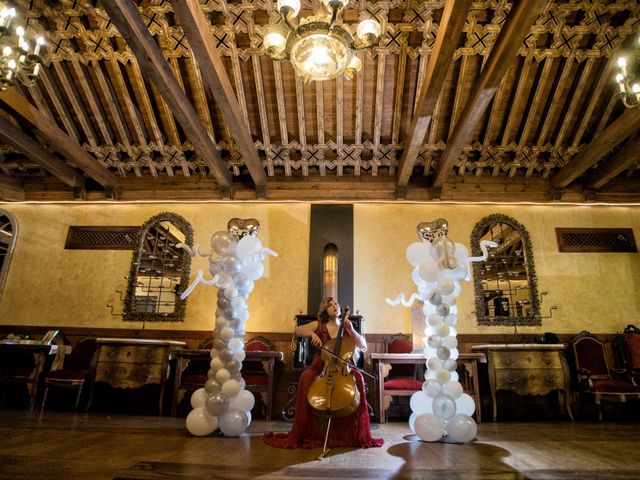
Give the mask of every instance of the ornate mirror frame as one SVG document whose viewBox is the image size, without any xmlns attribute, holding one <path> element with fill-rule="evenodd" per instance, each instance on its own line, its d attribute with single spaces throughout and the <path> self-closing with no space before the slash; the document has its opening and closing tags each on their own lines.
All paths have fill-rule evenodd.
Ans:
<svg viewBox="0 0 640 480">
<path fill-rule="evenodd" d="M 482 255 L 479 244 L 483 236 L 492 225 L 503 223 L 512 227 L 519 235 L 522 241 L 524 260 L 529 288 L 529 301 L 531 307 L 526 315 L 521 316 L 515 315 L 503 316 L 488 316 L 485 311 L 485 294 L 483 286 L 483 276 L 484 262 L 473 262 L 476 313 L 478 325 L 485 326 L 541 326 L 540 303 L 540 298 L 538 294 L 537 278 L 534 265 L 532 244 L 528 232 L 524 226 L 511 217 L 501 214 L 492 214 L 482 219 L 475 225 L 471 235 L 471 249 L 474 256 Z"/>
<path fill-rule="evenodd" d="M 193 230 L 189 222 L 179 215 L 169 212 L 163 212 L 152 217 L 140 227 L 136 241 L 130 269 L 127 291 L 125 299 L 123 317 L 124 321 L 139 321 L 143 322 L 154 321 L 171 321 L 176 322 L 183 321 L 186 307 L 186 300 L 181 300 L 180 295 L 186 290 L 190 273 L 191 257 L 187 250 L 182 250 L 182 269 L 179 286 L 176 292 L 175 310 L 171 313 L 162 313 L 156 312 L 148 313 L 136 311 L 136 291 L 138 272 L 138 268 L 144 248 L 144 241 L 148 231 L 153 226 L 162 222 L 170 222 L 178 228 L 185 236 L 184 243 L 193 247 Z"/>
</svg>

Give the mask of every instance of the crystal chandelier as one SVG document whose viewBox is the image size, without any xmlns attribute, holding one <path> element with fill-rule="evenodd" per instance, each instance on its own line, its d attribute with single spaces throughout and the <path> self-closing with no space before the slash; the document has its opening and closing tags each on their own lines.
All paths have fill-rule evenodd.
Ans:
<svg viewBox="0 0 640 480">
<path fill-rule="evenodd" d="M 629 108 L 637 107 L 640 103 L 640 84 L 638 83 L 636 75 L 630 74 L 627 69 L 628 63 L 625 57 L 622 56 L 618 58 L 617 62 L 620 72 L 615 76 L 620 90 L 619 94 L 625 106 Z M 636 59 L 636 63 L 640 63 L 640 59 Z M 640 44 L 640 36 L 638 40 Z"/>
<path fill-rule="evenodd" d="M 352 79 L 356 72 L 360 70 L 362 63 L 355 52 L 372 47 L 380 35 L 382 26 L 374 19 L 363 20 L 359 23 L 356 30 L 361 45 L 357 45 L 355 40 L 347 28 L 337 24 L 338 17 L 347 4 L 349 0 L 321 0 L 321 10 L 313 15 L 298 19 L 296 27 L 292 22 L 300 11 L 300 0 L 277 0 L 277 9 L 281 17 L 280 23 L 266 25 L 263 41 L 267 53 L 275 60 L 289 59 L 297 73 L 307 82 L 315 80 L 319 81 L 332 79 L 342 74 L 348 79 Z"/>
<path fill-rule="evenodd" d="M 0 1 L 0 90 L 4 90 L 8 87 L 15 85 L 16 81 L 28 86 L 32 85 L 38 75 L 41 68 L 42 59 L 39 55 L 41 49 L 45 42 L 44 37 L 39 37 L 31 45 L 29 41 L 25 39 L 25 30 L 21 25 L 12 30 L 12 24 L 17 12 L 12 8 L 8 8 Z"/>
</svg>

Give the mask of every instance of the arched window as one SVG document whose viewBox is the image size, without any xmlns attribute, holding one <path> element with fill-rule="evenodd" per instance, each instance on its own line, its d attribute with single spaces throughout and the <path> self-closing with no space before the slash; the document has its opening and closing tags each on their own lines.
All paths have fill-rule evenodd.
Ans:
<svg viewBox="0 0 640 480">
<path fill-rule="evenodd" d="M 12 215 L 4 210 L 0 210 L 0 297 L 1 299 L 9 267 L 11 258 L 14 248 L 17 235 L 17 223 Z"/>
<path fill-rule="evenodd" d="M 332 243 L 328 243 L 324 248 L 323 257 L 323 298 L 330 297 L 337 298 L 338 294 L 338 249 L 336 245 Z"/>
</svg>

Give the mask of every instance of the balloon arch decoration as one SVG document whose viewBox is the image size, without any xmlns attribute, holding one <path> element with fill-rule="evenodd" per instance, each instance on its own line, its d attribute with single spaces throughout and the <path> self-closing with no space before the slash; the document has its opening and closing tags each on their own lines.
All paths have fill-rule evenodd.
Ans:
<svg viewBox="0 0 640 480">
<path fill-rule="evenodd" d="M 191 435 L 206 436 L 219 429 L 226 436 L 237 436 L 245 432 L 251 421 L 251 413 L 255 400 L 252 393 L 245 389 L 246 384 L 241 375 L 242 363 L 245 358 L 244 344 L 245 326 L 249 315 L 247 303 L 250 294 L 254 288 L 254 282 L 264 275 L 264 261 L 267 255 L 277 256 L 276 252 L 263 246 L 258 237 L 260 225 L 256 219 L 245 219 L 233 218 L 228 223 L 228 231 L 219 231 L 211 237 L 211 252 L 200 252 L 197 246 L 192 250 L 187 245 L 182 245 L 192 256 L 199 255 L 208 257 L 211 279 L 205 281 L 202 270 L 198 271 L 197 277 L 185 291 L 181 298 L 186 298 L 199 283 L 218 288 L 210 367 L 206 384 L 192 394 L 191 403 L 192 409 L 186 419 L 186 426 Z"/>
<path fill-rule="evenodd" d="M 406 251 L 406 258 L 413 267 L 412 278 L 417 288 L 407 301 L 402 293 L 395 300 L 387 298 L 386 303 L 395 306 L 401 304 L 407 308 L 417 299 L 424 303 L 423 310 L 426 323 L 424 343 L 424 353 L 427 369 L 421 391 L 415 392 L 410 399 L 411 415 L 409 419 L 409 427 L 421 440 L 428 441 L 450 440 L 462 443 L 471 441 L 477 433 L 477 425 L 471 416 L 475 410 L 475 403 L 472 397 L 464 393 L 457 374 L 458 342 L 456 337 L 457 313 L 456 300 L 461 290 L 460 281 L 469 280 L 469 263 L 487 260 L 487 247 L 496 247 L 495 242 L 485 241 L 480 242 L 482 256 L 469 257 L 467 248 L 462 244 L 452 242 L 448 237 L 448 222 L 441 218 L 431 222 L 421 222 L 416 228 L 421 241 L 409 245 Z"/>
</svg>

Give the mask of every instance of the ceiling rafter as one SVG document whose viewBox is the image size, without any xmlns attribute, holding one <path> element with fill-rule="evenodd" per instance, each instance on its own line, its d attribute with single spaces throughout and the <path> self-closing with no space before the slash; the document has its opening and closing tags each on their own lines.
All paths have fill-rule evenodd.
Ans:
<svg viewBox="0 0 640 480">
<path fill-rule="evenodd" d="M 23 97 L 10 90 L 0 92 L 0 104 L 10 111 L 14 115 L 26 122 L 31 127 L 37 129 L 39 133 L 52 148 L 60 153 L 71 162 L 84 170 L 86 174 L 111 191 L 115 194 L 118 189 L 118 181 L 117 177 L 101 165 L 98 160 L 90 155 L 75 141 L 61 130 L 49 119 L 42 114 Z"/>
<path fill-rule="evenodd" d="M 507 71 L 516 59 L 517 54 L 536 19 L 546 4 L 548 0 L 530 0 L 526 2 L 518 2 L 513 4 L 512 8 L 481 73 L 475 84 L 464 109 L 441 157 L 435 172 L 432 186 L 436 189 L 442 188 L 460 154 L 463 150 L 470 135 L 493 98 L 499 85 Z"/>
<path fill-rule="evenodd" d="M 601 189 L 608 182 L 626 170 L 637 164 L 640 156 L 640 136 L 627 142 L 625 146 L 611 158 L 607 161 L 605 165 L 591 176 L 585 184 L 584 191 L 595 190 Z"/>
<path fill-rule="evenodd" d="M 640 122 L 640 108 L 627 110 L 592 140 L 589 144 L 582 147 L 576 156 L 575 156 L 551 178 L 551 187 L 554 189 L 561 189 L 567 187 L 570 183 L 581 175 L 630 136 L 638 131 Z"/>
<path fill-rule="evenodd" d="M 448 72 L 454 57 L 454 53 L 463 30 L 472 2 L 471 0 L 460 0 L 453 2 L 447 2 L 444 11 L 433 48 L 426 68 L 426 72 L 421 81 L 420 94 L 415 107 L 410 129 L 407 138 L 404 142 L 404 148 L 397 172 L 396 186 L 399 191 L 399 197 L 403 196 L 421 147 L 428 129 Z"/>
<path fill-rule="evenodd" d="M 145 73 L 150 77 L 193 143 L 198 154 L 203 162 L 209 166 L 217 181 L 224 197 L 232 197 L 232 178 L 224 162 L 191 104 L 175 78 L 171 69 L 142 19 L 135 6 L 128 0 L 115 0 L 111 2 L 104 2 L 102 5 L 139 61 L 143 63 Z"/>
</svg>

